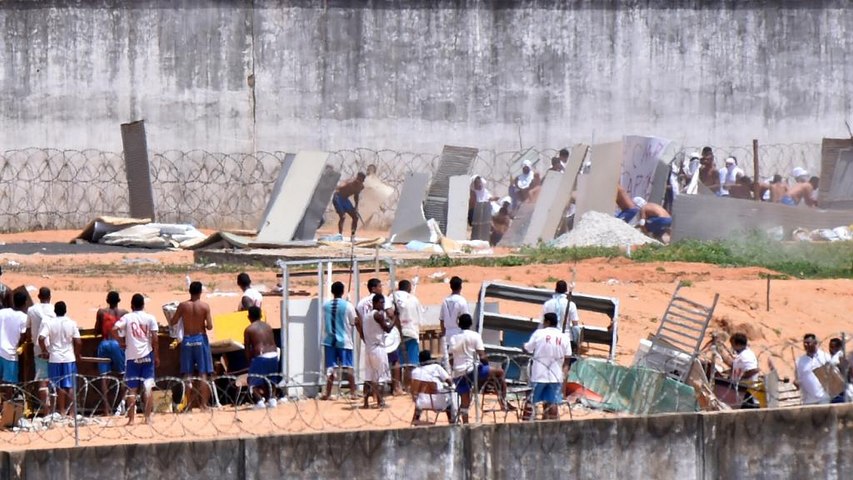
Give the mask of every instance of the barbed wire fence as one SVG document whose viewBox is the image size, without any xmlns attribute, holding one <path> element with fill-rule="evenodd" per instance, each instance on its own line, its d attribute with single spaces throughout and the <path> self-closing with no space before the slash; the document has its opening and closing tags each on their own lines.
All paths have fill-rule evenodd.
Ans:
<svg viewBox="0 0 853 480">
<path fill-rule="evenodd" d="M 35 415 L 39 407 L 38 381 L 21 384 L 0 384 L 0 393 L 6 401 L 3 418 L 10 418 L 9 405 L 17 405 L 21 416 L 0 432 L 0 440 L 12 447 L 92 445 L 119 442 L 138 442 L 268 435 L 287 433 L 308 433 L 373 429 L 403 428 L 424 423 L 449 424 L 443 405 L 435 409 L 421 403 L 422 417 L 415 423 L 416 400 L 413 395 L 386 397 L 388 404 L 385 408 L 363 408 L 361 393 L 351 396 L 340 374 L 331 400 L 319 400 L 327 372 L 305 372 L 288 378 L 223 374 L 209 379 L 212 408 L 181 411 L 188 379 L 167 376 L 156 378 L 152 396 L 154 412 L 149 423 L 145 424 L 141 398 L 134 425 L 128 425 L 125 415 L 103 415 L 103 411 L 113 412 L 120 408 L 118 391 L 126 379 L 110 376 L 93 377 L 74 375 L 76 402 L 69 403 L 68 412 Z M 493 372 L 500 368 L 503 378 L 471 378 L 473 396 L 469 416 L 470 423 L 479 424 L 506 424 L 541 420 L 546 412 L 550 419 L 573 420 L 606 416 L 644 415 L 668 412 L 696 412 L 702 409 L 692 388 L 668 378 L 662 372 L 643 369 L 607 369 L 600 366 L 613 366 L 602 358 L 585 367 L 573 366 L 566 385 L 561 378 L 554 378 L 564 395 L 549 413 L 546 403 L 533 406 L 527 403 L 533 390 L 529 374 L 533 359 L 527 354 L 491 354 L 488 361 Z M 793 338 L 772 346 L 755 348 L 762 372 L 768 372 L 772 363 L 780 377 L 793 376 L 795 359 L 803 354 L 801 344 Z M 247 385 L 255 378 L 263 389 L 274 392 L 278 405 L 258 405 Z M 440 395 L 455 389 L 451 384 L 435 391 Z M 572 375 L 575 369 L 584 370 L 583 381 Z M 586 390 L 566 387 L 580 381 Z M 826 337 L 832 337 L 851 338 L 849 332 Z M 451 417 L 459 419 L 459 409 L 455 408 Z M 451 403 L 458 406 L 458 396 Z"/>
<path fill-rule="evenodd" d="M 0 152 L 0 232 L 48 229 L 79 229 L 96 217 L 106 215 L 127 216 L 129 212 L 127 181 L 122 153 L 93 150 L 61 150 L 45 148 L 29 148 Z M 151 178 L 158 220 L 167 223 L 189 223 L 198 227 L 218 229 L 234 228 L 253 229 L 257 227 L 285 158 L 286 152 L 217 153 L 200 150 L 150 152 Z M 329 163 L 347 179 L 375 164 L 379 179 L 392 188 L 393 194 L 380 208 L 393 213 L 407 174 L 414 172 L 436 173 L 441 154 L 357 148 L 331 152 Z M 819 175 L 820 145 L 816 143 L 761 145 L 759 151 L 761 178 L 768 178 L 777 172 L 786 178 L 794 167 L 804 167 L 812 174 Z M 488 188 L 496 195 L 504 194 L 514 173 L 509 170 L 524 151 L 498 151 L 481 150 L 473 165 L 473 173 L 484 177 L 489 183 Z M 752 146 L 714 147 L 718 165 L 729 155 L 735 155 L 748 176 L 753 174 Z M 544 171 L 558 151 L 551 149 L 534 150 L 539 160 L 536 169 Z M 686 147 L 679 151 L 677 158 L 702 148 Z"/>
</svg>

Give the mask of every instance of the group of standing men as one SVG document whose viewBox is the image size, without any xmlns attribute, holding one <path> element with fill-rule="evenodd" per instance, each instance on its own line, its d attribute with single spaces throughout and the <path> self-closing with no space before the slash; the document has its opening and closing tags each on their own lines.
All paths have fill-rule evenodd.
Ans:
<svg viewBox="0 0 853 480">
<path fill-rule="evenodd" d="M 67 315 L 67 304 L 61 301 L 51 305 L 51 289 L 43 286 L 38 293 L 38 303 L 27 308 L 28 295 L 21 291 L 10 295 L 0 294 L 0 382 L 10 386 L 0 389 L 0 396 L 5 401 L 15 396 L 12 386 L 20 383 L 19 355 L 21 347 L 28 341 L 32 341 L 34 352 L 34 378 L 38 387 L 39 406 L 35 415 L 63 416 L 68 414 L 73 401 L 77 366 L 81 359 L 81 334 L 76 322 Z M 102 412 L 106 415 L 112 413 L 107 399 L 108 377 L 123 377 L 124 381 L 118 391 L 118 397 L 123 399 L 115 413 L 119 415 L 126 408 L 129 425 L 134 422 L 138 395 L 143 395 L 145 423 L 150 420 L 153 407 L 151 395 L 160 361 L 158 336 L 159 328 L 154 316 L 144 311 L 146 298 L 138 292 L 132 296 L 130 313 L 119 307 L 121 300 L 119 293 L 111 290 L 106 297 L 107 306 L 97 311 L 94 331 L 101 338 L 96 352 L 102 396 Z M 208 408 L 211 392 L 207 376 L 213 373 L 213 362 L 207 332 L 213 328 L 210 306 L 201 299 L 203 287 L 201 282 L 196 281 L 189 284 L 190 299 L 180 303 L 169 321 L 180 342 L 180 372 L 185 378 L 185 391 L 188 406 L 195 399 L 202 410 Z M 278 354 L 271 327 L 260 320 L 262 296 L 252 285 L 248 274 L 241 273 L 236 280 L 243 292 L 238 310 L 247 310 L 250 323 L 244 334 L 246 355 L 249 362 L 249 382 L 257 399 L 261 392 L 270 406 L 276 406 L 272 388 L 265 388 L 267 376 L 278 372 Z M 55 392 L 56 402 L 52 401 L 51 389 Z"/>
<path fill-rule="evenodd" d="M 357 398 L 354 374 L 354 342 L 356 331 L 364 342 L 365 354 L 364 408 L 368 408 L 371 395 L 379 408 L 384 407 L 383 384 L 391 383 L 394 394 L 401 393 L 410 379 L 435 383 L 437 389 L 452 386 L 460 398 L 458 414 L 463 423 L 467 423 L 472 389 L 487 386 L 493 388 L 504 411 L 516 409 L 506 399 L 507 391 L 505 373 L 501 368 L 490 365 L 481 334 L 471 329 L 474 323 L 466 300 L 462 295 L 463 279 L 453 276 L 449 283 L 451 294 L 442 301 L 439 316 L 443 355 L 440 365 L 427 351 L 419 352 L 419 337 L 423 308 L 412 290 L 412 283 L 407 280 L 400 281 L 397 290 L 387 297 L 383 296 L 381 280 L 374 278 L 367 281 L 368 294 L 355 306 L 344 299 L 345 288 L 342 282 L 334 282 L 331 287 L 333 298 L 323 304 L 324 332 L 323 345 L 327 379 L 323 400 L 330 399 L 338 368 L 342 371 L 352 398 Z M 560 402 L 569 357 L 572 353 L 572 342 L 577 342 L 580 334 L 579 316 L 565 281 L 558 281 L 553 296 L 543 307 L 543 323 L 524 346 L 532 355 L 531 380 L 535 385 L 529 402 L 546 404 L 545 418 L 556 418 L 556 407 Z M 446 391 L 434 399 L 418 400 L 418 405 L 443 405 L 449 410 L 451 406 Z M 402 340 L 398 350 L 387 352 L 387 337 L 396 328 Z M 386 297 L 392 304 L 386 308 Z"/>
</svg>

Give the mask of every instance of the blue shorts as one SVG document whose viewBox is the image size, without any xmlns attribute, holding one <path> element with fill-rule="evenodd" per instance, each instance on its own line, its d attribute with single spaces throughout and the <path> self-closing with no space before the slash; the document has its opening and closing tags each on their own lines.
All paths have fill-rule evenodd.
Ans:
<svg viewBox="0 0 853 480">
<path fill-rule="evenodd" d="M 543 402 L 552 405 L 557 405 L 562 403 L 561 383 L 535 383 L 532 396 L 532 403 L 538 403 Z"/>
<path fill-rule="evenodd" d="M 35 371 L 34 376 L 34 380 L 47 380 L 50 378 L 48 364 L 48 360 L 37 356 L 34 359 Z"/>
<path fill-rule="evenodd" d="M 665 230 L 671 226 L 672 222 L 672 218 L 666 217 L 653 217 L 646 220 L 645 227 L 647 231 L 655 235 L 659 235 L 663 234 Z"/>
<path fill-rule="evenodd" d="M 126 383 L 128 388 L 137 388 L 146 380 L 154 380 L 154 370 L 153 352 L 144 357 L 136 360 L 128 360 L 126 364 L 126 371 L 125 375 Z"/>
<path fill-rule="evenodd" d="M 780 199 L 780 203 L 781 203 L 787 206 L 797 206 L 797 202 L 791 197 L 787 195 L 785 195 Z"/>
<path fill-rule="evenodd" d="M 11 361 L 4 358 L 0 357 L 0 382 L 5 383 L 18 383 L 19 379 L 18 361 Z"/>
<path fill-rule="evenodd" d="M 202 333 L 184 337 L 180 347 L 180 372 L 185 375 L 200 374 L 209 374 L 213 372 L 212 358 L 208 339 L 206 334 Z"/>
<path fill-rule="evenodd" d="M 335 211 L 340 215 L 347 214 L 345 213 L 355 212 L 355 208 L 349 199 L 343 196 L 336 192 L 333 197 L 332 201 Z"/>
<path fill-rule="evenodd" d="M 419 366 L 419 342 L 417 339 L 405 338 L 400 348 L 400 354 L 404 365 L 409 366 Z"/>
<path fill-rule="evenodd" d="M 398 363 L 400 358 L 399 353 L 399 346 L 398 349 L 393 351 L 394 352 L 387 353 L 389 365 L 393 365 Z"/>
<path fill-rule="evenodd" d="M 332 369 L 338 366 L 345 368 L 353 368 L 353 350 L 324 345 L 325 361 L 325 365 L 327 369 Z"/>
<path fill-rule="evenodd" d="M 48 369 L 51 383 L 57 388 L 65 389 L 72 388 L 74 384 L 74 378 L 77 373 L 76 362 L 68 362 L 66 363 L 48 363 Z"/>
<path fill-rule="evenodd" d="M 253 387 L 258 387 L 267 386 L 268 382 L 277 383 L 277 380 L 274 381 L 271 376 L 279 374 L 279 360 L 278 356 L 270 358 L 258 356 L 252 359 L 248 371 L 248 384 Z"/>
<path fill-rule="evenodd" d="M 461 395 L 469 393 L 472 389 L 474 382 L 474 372 L 472 371 L 465 375 L 454 379 L 454 382 L 456 386 L 456 392 Z M 478 388 L 482 387 L 488 378 L 490 370 L 489 365 L 485 364 L 481 364 L 478 369 L 477 382 Z"/>
<path fill-rule="evenodd" d="M 99 374 L 104 375 L 111 372 L 123 373 L 125 369 L 125 352 L 121 349 L 117 340 L 114 339 L 102 340 L 99 345 L 97 351 L 96 356 L 102 358 L 110 359 L 110 363 L 98 363 Z"/>
<path fill-rule="evenodd" d="M 615 216 L 627 223 L 631 222 L 631 221 L 636 215 L 640 211 L 640 207 L 630 208 L 631 209 L 622 210 Z"/>
</svg>

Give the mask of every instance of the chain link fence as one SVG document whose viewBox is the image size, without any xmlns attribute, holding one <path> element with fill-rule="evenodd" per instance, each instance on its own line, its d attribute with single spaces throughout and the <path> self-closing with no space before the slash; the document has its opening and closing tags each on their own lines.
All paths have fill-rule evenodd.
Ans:
<svg viewBox="0 0 853 480">
<path fill-rule="evenodd" d="M 534 385 L 530 383 L 533 359 L 527 354 L 490 354 L 491 375 L 470 378 L 472 395 L 469 411 L 460 410 L 460 396 L 445 397 L 452 406 L 449 414 L 439 397 L 455 389 L 452 382 L 438 383 L 429 400 L 409 394 L 385 397 L 386 405 L 379 409 L 370 397 L 370 408 L 364 408 L 362 392 L 351 392 L 339 374 L 330 399 L 320 400 L 327 372 L 307 372 L 290 377 L 218 375 L 208 380 L 212 408 L 188 410 L 184 399 L 198 396 L 201 379 L 192 379 L 196 393 L 188 395 L 187 379 L 160 376 L 153 384 L 153 413 L 150 421 L 145 424 L 141 398 L 134 426 L 128 424 L 120 402 L 126 379 L 110 376 L 93 377 L 74 375 L 66 412 L 39 412 L 39 381 L 22 384 L 0 384 L 0 394 L 6 402 L 3 419 L 11 418 L 10 405 L 17 405 L 19 416 L 12 424 L 0 429 L 0 441 L 12 447 L 63 446 L 231 437 L 373 429 L 402 428 L 425 423 L 444 425 L 466 412 L 471 424 L 506 424 L 550 419 L 573 420 L 614 415 L 643 415 L 671 412 L 695 412 L 704 408 L 692 388 L 655 371 L 617 366 L 605 361 L 585 358 L 573 366 L 566 384 L 562 384 L 562 372 L 552 383 L 559 384 L 562 397 L 550 404 L 528 404 Z M 762 372 L 775 371 L 783 383 L 793 385 L 795 360 L 804 353 L 801 343 L 791 338 L 769 347 L 754 348 Z M 257 402 L 270 390 L 277 402 Z M 712 352 L 705 350 L 699 358 L 713 362 Z M 252 382 L 262 389 L 255 396 L 248 386 Z M 57 392 L 51 385 L 50 394 L 54 406 Z M 838 333 L 837 338 L 850 338 L 850 334 Z M 411 377 L 422 379 L 422 373 L 415 372 Z M 717 395 L 726 395 L 717 385 Z M 800 405 L 796 398 L 789 405 Z M 54 379 L 60 386 L 63 379 Z"/>
<path fill-rule="evenodd" d="M 61 150 L 40 148 L 0 151 L 0 232 L 81 228 L 95 217 L 105 215 L 127 216 L 129 212 L 127 185 L 123 154 L 93 150 Z M 233 228 L 256 229 L 285 158 L 286 152 L 216 153 L 200 150 L 170 151 L 150 152 L 151 175 L 158 221 L 170 223 L 189 223 L 198 227 L 218 229 Z M 393 212 L 406 176 L 410 172 L 436 172 L 441 154 L 434 154 L 358 148 L 331 152 L 330 164 L 341 171 L 343 178 L 349 178 L 375 164 L 378 177 L 395 192 L 381 209 Z M 786 178 L 794 167 L 804 167 L 812 174 L 819 175 L 820 145 L 816 143 L 762 145 L 759 150 L 761 178 L 768 178 L 777 172 Z M 504 195 L 512 177 L 511 167 L 522 151 L 501 152 L 481 150 L 473 164 L 473 172 L 487 179 L 489 189 L 496 195 Z M 735 155 L 748 176 L 753 174 L 752 146 L 739 147 L 714 147 L 719 166 L 728 155 Z M 535 150 L 538 156 L 537 170 L 545 172 L 557 150 Z M 688 147 L 679 151 L 677 158 L 700 148 Z"/>
</svg>

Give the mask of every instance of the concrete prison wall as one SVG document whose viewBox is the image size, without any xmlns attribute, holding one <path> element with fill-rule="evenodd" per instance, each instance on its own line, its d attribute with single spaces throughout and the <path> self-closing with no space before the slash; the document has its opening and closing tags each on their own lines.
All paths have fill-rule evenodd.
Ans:
<svg viewBox="0 0 853 480">
<path fill-rule="evenodd" d="M 555 479 L 570 478 L 604 480 L 611 479 L 776 479 L 781 478 L 848 479 L 853 468 L 853 405 L 796 409 L 747 411 L 721 414 L 678 414 L 643 417 L 595 419 L 575 421 L 310 434 L 215 441 L 141 445 L 123 445 L 0 453 L 0 479 L 175 478 L 255 479 L 288 478 L 364 478 Z"/>
<path fill-rule="evenodd" d="M 227 152 L 365 148 L 437 153 L 445 142 L 501 151 L 532 145 L 553 149 L 578 141 L 610 141 L 624 134 L 657 134 L 691 145 L 747 145 L 753 137 L 768 143 L 816 142 L 823 136 L 847 136 L 844 121 L 853 109 L 853 9 L 850 0 L 718 1 L 537 0 L 503 1 L 467 0 L 346 1 L 342 0 L 263 0 L 232 2 L 189 0 L 7 0 L 0 3 L 0 65 L 0 150 L 34 147 L 120 151 L 119 123 L 145 118 L 151 148 Z"/>
</svg>

